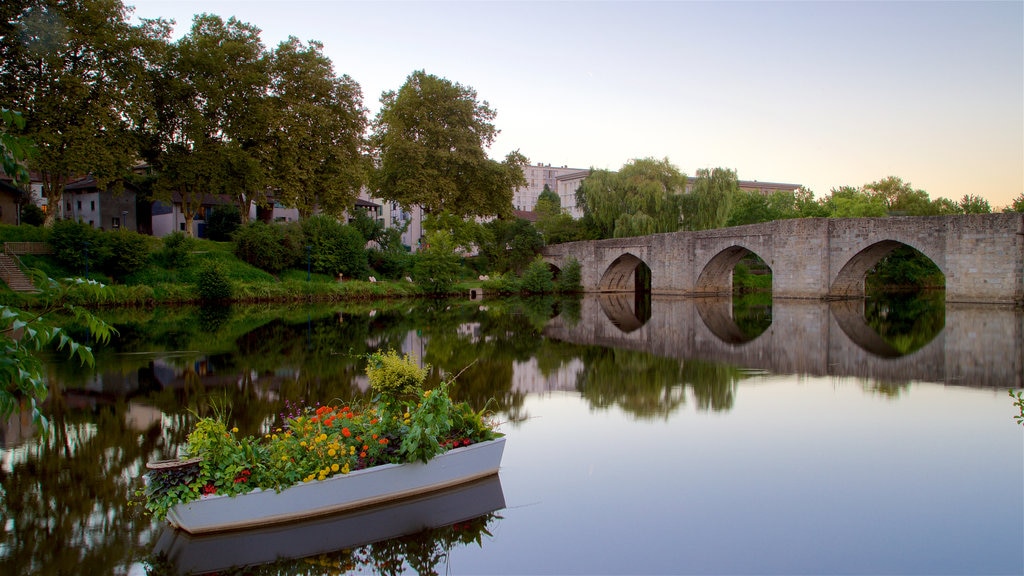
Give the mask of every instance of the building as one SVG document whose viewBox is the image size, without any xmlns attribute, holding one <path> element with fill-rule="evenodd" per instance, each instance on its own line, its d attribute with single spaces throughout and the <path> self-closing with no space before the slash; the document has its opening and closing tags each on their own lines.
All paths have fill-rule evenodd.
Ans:
<svg viewBox="0 0 1024 576">
<path fill-rule="evenodd" d="M 93 176 L 87 176 L 71 182 L 65 186 L 58 217 L 86 223 L 95 228 L 114 230 L 124 227 L 133 230 L 137 229 L 136 209 L 137 191 L 130 183 L 125 182 L 116 187 L 112 186 L 101 189 Z"/>
<path fill-rule="evenodd" d="M 579 184 L 589 171 L 565 166 L 559 167 L 553 167 L 549 164 L 538 164 L 524 167 L 524 176 L 526 180 L 526 186 L 516 189 L 513 194 L 513 209 L 523 211 L 533 211 L 539 196 L 546 187 L 559 196 L 563 212 L 570 208 L 575 211 L 575 191 Z M 572 177 L 562 180 L 563 184 L 561 188 L 559 178 Z M 577 215 L 570 211 L 574 217 L 581 217 L 582 213 Z"/>
<path fill-rule="evenodd" d="M 778 192 L 794 192 L 803 186 L 799 184 L 777 183 L 771 182 L 760 182 L 756 180 L 751 181 L 743 180 L 738 181 L 740 191 L 746 192 L 755 192 L 768 195 Z"/>
</svg>

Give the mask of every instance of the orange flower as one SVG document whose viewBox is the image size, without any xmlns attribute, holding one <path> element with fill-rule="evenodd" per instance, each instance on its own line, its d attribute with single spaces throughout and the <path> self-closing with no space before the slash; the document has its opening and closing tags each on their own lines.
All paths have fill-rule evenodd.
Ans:
<svg viewBox="0 0 1024 576">
<path fill-rule="evenodd" d="M 343 427 L 341 432 L 344 437 L 350 437 L 351 435 L 351 431 L 346 426 L 344 429 Z"/>
</svg>

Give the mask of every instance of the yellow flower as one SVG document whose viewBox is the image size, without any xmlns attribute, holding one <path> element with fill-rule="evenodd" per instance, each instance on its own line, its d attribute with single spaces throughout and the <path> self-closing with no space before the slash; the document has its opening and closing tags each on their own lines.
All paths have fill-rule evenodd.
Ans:
<svg viewBox="0 0 1024 576">
<path fill-rule="evenodd" d="M 328 451 L 328 455 L 331 457 L 335 457 L 337 455 L 337 451 L 333 448 Z M 335 466 L 337 466 L 336 463 Z"/>
<path fill-rule="evenodd" d="M 301 441 L 300 444 L 300 446 L 305 447 L 307 446 L 307 442 L 305 441 Z"/>
<path fill-rule="evenodd" d="M 233 427 L 231 430 L 232 433 L 238 433 L 239 429 L 237 427 Z"/>
<path fill-rule="evenodd" d="M 356 451 L 356 447 L 354 446 L 350 446 L 350 455 L 354 455 Z"/>
<path fill-rule="evenodd" d="M 286 461 L 288 460 L 288 456 L 287 455 L 283 455 L 281 458 L 282 461 Z"/>
<path fill-rule="evenodd" d="M 339 466 L 337 463 L 333 463 L 335 464 L 332 464 L 331 469 L 333 472 L 337 472 L 339 470 Z"/>
<path fill-rule="evenodd" d="M 341 472 L 343 473 L 341 474 L 348 474 L 350 470 L 349 465 L 347 462 L 342 468 Z"/>
</svg>

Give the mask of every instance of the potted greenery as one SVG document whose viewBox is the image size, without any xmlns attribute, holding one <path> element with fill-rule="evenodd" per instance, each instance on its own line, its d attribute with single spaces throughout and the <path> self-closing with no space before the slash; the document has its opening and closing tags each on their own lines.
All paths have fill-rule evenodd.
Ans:
<svg viewBox="0 0 1024 576">
<path fill-rule="evenodd" d="M 286 417 L 284 424 L 261 437 L 241 436 L 220 418 L 200 418 L 188 438 L 183 459 L 198 460 L 192 473 L 150 473 L 145 491 L 147 509 L 159 518 L 166 518 L 175 526 L 192 533 L 220 531 L 301 519 L 370 505 L 451 486 L 497 473 L 505 440 L 484 412 L 452 401 L 447 391 L 453 382 L 447 380 L 433 390 L 422 389 L 427 369 L 418 367 L 412 359 L 392 351 L 368 355 L 366 369 L 375 397 L 369 404 L 346 403 L 335 405 L 307 406 Z"/>
</svg>

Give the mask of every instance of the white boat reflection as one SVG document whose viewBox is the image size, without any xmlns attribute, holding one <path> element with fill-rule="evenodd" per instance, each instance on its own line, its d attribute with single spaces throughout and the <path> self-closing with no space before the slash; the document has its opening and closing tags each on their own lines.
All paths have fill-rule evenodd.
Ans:
<svg viewBox="0 0 1024 576">
<path fill-rule="evenodd" d="M 291 559 L 300 559 L 354 549 L 375 543 L 461 523 L 487 516 L 506 507 L 499 475 L 494 475 L 448 489 L 360 510 L 298 523 L 279 524 L 262 528 L 206 535 L 195 535 L 167 526 L 161 533 L 154 546 L 153 557 L 169 574 L 199 574 L 254 566 Z"/>
</svg>

